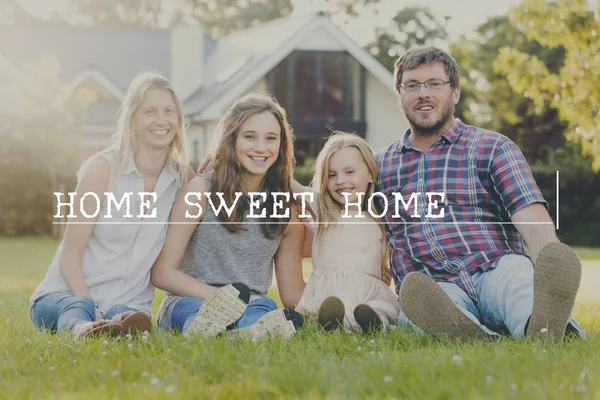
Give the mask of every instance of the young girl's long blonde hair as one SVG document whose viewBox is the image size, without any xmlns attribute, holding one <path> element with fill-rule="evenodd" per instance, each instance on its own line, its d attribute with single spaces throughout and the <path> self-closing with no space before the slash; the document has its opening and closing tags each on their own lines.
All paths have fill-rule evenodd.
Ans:
<svg viewBox="0 0 600 400">
<path fill-rule="evenodd" d="M 373 192 L 374 186 L 374 182 L 379 178 L 379 170 L 374 158 L 372 149 L 364 139 L 353 133 L 335 131 L 331 135 L 318 156 L 315 164 L 313 167 L 313 173 L 312 189 L 319 193 L 317 205 L 318 209 L 319 222 L 340 222 L 341 205 L 334 200 L 327 187 L 328 181 L 330 160 L 334 153 L 348 147 L 354 147 L 359 151 L 373 181 L 373 184 L 368 187 L 367 191 L 364 195 L 363 199 L 368 199 Z M 389 248 L 387 244 L 384 227 L 378 219 L 378 225 L 382 233 L 385 245 L 382 251 L 382 279 L 388 284 L 392 281 L 389 272 Z M 317 228 L 316 245 L 318 246 L 326 229 L 330 229 L 327 224 L 319 223 Z"/>
<path fill-rule="evenodd" d="M 172 93 L 178 118 L 177 131 L 175 136 L 169 147 L 166 165 L 170 162 L 174 163 L 178 171 L 179 190 L 187 180 L 188 167 L 187 144 L 186 131 L 181 101 L 170 81 L 159 73 L 147 71 L 138 74 L 131 82 L 119 110 L 119 116 L 115 133 L 111 136 L 109 146 L 95 154 L 83 164 L 78 173 L 79 178 L 90 161 L 108 154 L 112 154 L 111 168 L 108 191 L 112 189 L 126 167 L 129 160 L 134 154 L 137 149 L 137 139 L 133 125 L 133 117 L 140 106 L 147 90 L 153 88 L 168 90 Z"/>
</svg>

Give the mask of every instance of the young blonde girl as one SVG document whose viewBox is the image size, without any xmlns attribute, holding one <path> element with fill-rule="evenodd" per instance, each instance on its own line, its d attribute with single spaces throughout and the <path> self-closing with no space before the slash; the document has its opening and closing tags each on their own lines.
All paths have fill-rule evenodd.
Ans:
<svg viewBox="0 0 600 400">
<path fill-rule="evenodd" d="M 378 174 L 372 151 L 367 143 L 357 135 L 339 132 L 331 136 L 318 156 L 312 186 L 315 196 L 311 208 L 319 225 L 313 243 L 312 262 L 313 270 L 296 310 L 304 314 L 318 314 L 319 323 L 328 331 L 342 326 L 348 329 L 361 328 L 364 332 L 371 329 L 385 330 L 396 321 L 400 308 L 396 296 L 389 287 L 390 280 L 387 258 L 387 249 L 383 226 L 369 214 L 366 205 Z M 293 182 L 293 192 L 304 192 L 312 190 Z M 343 217 L 347 209 L 349 218 Z"/>
</svg>

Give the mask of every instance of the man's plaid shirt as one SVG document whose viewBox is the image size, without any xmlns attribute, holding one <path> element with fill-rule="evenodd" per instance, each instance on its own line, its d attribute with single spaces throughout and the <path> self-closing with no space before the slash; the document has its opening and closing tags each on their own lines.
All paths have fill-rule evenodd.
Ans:
<svg viewBox="0 0 600 400">
<path fill-rule="evenodd" d="M 475 300 L 477 299 L 470 276 L 478 270 L 484 271 L 494 268 L 500 257 L 509 253 L 526 254 L 522 238 L 510 221 L 511 216 L 524 207 L 533 203 L 547 204 L 534 180 L 526 160 L 519 148 L 506 136 L 464 124 L 458 119 L 425 154 L 415 149 L 408 140 L 409 130 L 404 133 L 403 139 L 376 153 L 375 158 L 380 170 L 380 178 L 375 191 L 385 193 L 389 207 L 384 217 L 387 238 L 391 248 L 391 268 L 398 292 L 403 277 L 411 271 L 423 271 L 438 281 L 448 281 L 458 285 Z M 440 208 L 431 210 L 433 215 L 439 214 L 443 206 L 445 217 L 437 219 L 427 218 L 429 200 L 426 192 L 440 192 L 445 194 L 444 202 L 438 195 L 432 198 Z M 399 192 L 407 203 L 413 193 L 419 193 L 417 210 L 413 200 L 406 211 L 399 201 L 398 214 L 394 217 L 396 210 L 393 192 Z M 416 212 L 421 218 L 411 217 Z"/>
</svg>

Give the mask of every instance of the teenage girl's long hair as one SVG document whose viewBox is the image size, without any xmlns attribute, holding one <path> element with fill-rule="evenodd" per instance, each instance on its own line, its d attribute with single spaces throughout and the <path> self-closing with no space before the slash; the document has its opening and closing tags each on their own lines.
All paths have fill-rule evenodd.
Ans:
<svg viewBox="0 0 600 400">
<path fill-rule="evenodd" d="M 241 98 L 234 103 L 221 119 L 216 129 L 218 141 L 215 150 L 211 152 L 213 169 L 214 173 L 211 185 L 211 197 L 215 205 L 220 203 L 216 193 L 222 192 L 227 205 L 233 204 L 236 192 L 242 192 L 241 180 L 243 167 L 238 160 L 236 154 L 236 141 L 240 127 L 246 119 L 255 114 L 263 112 L 270 112 L 275 116 L 281 128 L 281 140 L 277 160 L 268 170 L 260 190 L 267 193 L 267 199 L 263 206 L 266 210 L 267 217 L 259 220 L 268 223 L 261 224 L 261 229 L 267 238 L 273 238 L 281 234 L 290 218 L 272 218 L 274 202 L 271 193 L 276 192 L 288 192 L 292 200 L 292 194 L 290 190 L 290 181 L 293 172 L 294 162 L 292 131 L 287 121 L 286 112 L 273 97 L 266 95 L 250 94 Z M 249 200 L 242 196 L 230 216 L 222 209 L 218 217 L 222 222 L 229 222 L 225 225 L 230 232 L 239 232 L 242 228 L 240 223 L 249 209 Z M 291 202 L 284 201 L 284 211 L 291 206 Z"/>
</svg>

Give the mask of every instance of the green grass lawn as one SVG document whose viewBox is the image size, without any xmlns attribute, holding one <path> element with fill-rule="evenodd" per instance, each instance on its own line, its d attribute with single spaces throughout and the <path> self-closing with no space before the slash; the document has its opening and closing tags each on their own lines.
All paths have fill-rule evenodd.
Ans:
<svg viewBox="0 0 600 400">
<path fill-rule="evenodd" d="M 389 333 L 368 336 L 346 333 L 324 334 L 312 320 L 289 342 L 274 339 L 264 343 L 251 343 L 215 338 L 187 338 L 155 330 L 149 338 L 74 341 L 69 335 L 51 335 L 36 332 L 28 318 L 28 298 L 43 276 L 58 244 L 47 238 L 0 239 L 0 399 L 87 399 L 174 398 L 329 399 L 365 398 L 388 399 L 600 399 L 600 300 L 594 290 L 578 301 L 574 314 L 588 332 L 588 340 L 575 340 L 559 345 L 506 338 L 497 343 L 454 343 L 436 340 L 398 329 Z M 584 283 L 597 275 L 600 265 L 600 249 L 577 249 L 584 262 Z M 162 296 L 158 295 L 153 305 L 155 312 Z M 277 296 L 275 287 L 270 293 Z"/>
</svg>

